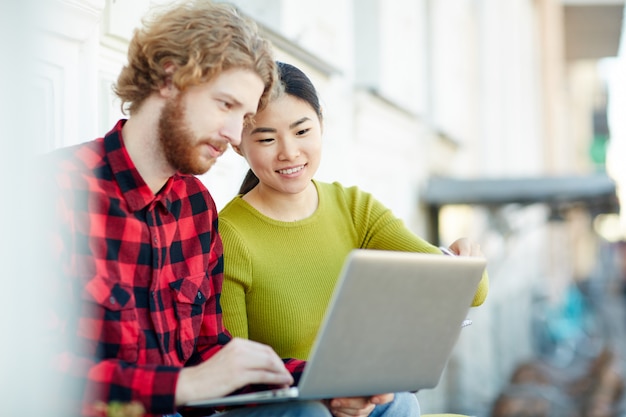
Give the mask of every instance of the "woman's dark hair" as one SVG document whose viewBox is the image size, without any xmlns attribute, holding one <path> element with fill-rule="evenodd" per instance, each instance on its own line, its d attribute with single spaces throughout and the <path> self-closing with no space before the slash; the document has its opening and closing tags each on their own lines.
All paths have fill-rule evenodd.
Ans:
<svg viewBox="0 0 626 417">
<path fill-rule="evenodd" d="M 301 70 L 294 66 L 283 62 L 277 62 L 278 76 L 283 91 L 282 94 L 287 94 L 302 100 L 309 104 L 316 113 L 321 122 L 323 118 L 318 95 L 316 89 L 311 81 Z M 254 188 L 260 182 L 252 170 L 248 170 L 247 174 L 240 187 L 239 194 L 245 194 Z"/>
</svg>

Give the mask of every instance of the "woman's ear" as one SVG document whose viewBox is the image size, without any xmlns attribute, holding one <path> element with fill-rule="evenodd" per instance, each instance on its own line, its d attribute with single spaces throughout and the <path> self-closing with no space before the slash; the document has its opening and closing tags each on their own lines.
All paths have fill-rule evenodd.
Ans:
<svg viewBox="0 0 626 417">
<path fill-rule="evenodd" d="M 242 154 L 240 147 L 237 145 L 232 145 L 231 143 L 231 146 L 235 152 L 241 156 L 243 156 L 243 152 Z"/>
</svg>

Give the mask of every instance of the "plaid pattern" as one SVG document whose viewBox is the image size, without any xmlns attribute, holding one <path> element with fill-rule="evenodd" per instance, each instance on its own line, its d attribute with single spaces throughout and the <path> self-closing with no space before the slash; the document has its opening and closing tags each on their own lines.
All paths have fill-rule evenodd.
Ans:
<svg viewBox="0 0 626 417">
<path fill-rule="evenodd" d="M 104 138 L 55 152 L 59 162 L 54 180 L 61 193 L 56 204 L 61 229 L 54 240 L 63 278 L 70 281 L 68 291 L 78 317 L 66 317 L 65 326 L 77 336 L 81 351 L 72 356 L 76 364 L 88 361 L 83 414 L 92 416 L 94 401 L 140 401 L 150 414 L 174 413 L 174 394 L 179 371 L 183 366 L 196 364 L 209 358 L 232 338 L 223 327 L 219 300 L 223 276 L 222 242 L 217 231 L 217 211 L 210 194 L 196 177 L 184 175 L 173 175 L 156 196 L 143 181 L 122 143 L 121 130 L 125 121 L 121 120 Z M 298 374 L 304 364 L 299 361 L 287 361 L 290 369 Z"/>
</svg>

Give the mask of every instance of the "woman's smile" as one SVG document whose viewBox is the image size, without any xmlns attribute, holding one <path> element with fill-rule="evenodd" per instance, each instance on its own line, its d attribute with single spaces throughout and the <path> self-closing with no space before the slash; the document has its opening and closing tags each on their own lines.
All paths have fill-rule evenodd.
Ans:
<svg viewBox="0 0 626 417">
<path fill-rule="evenodd" d="M 276 170 L 276 172 L 282 175 L 292 175 L 298 173 L 304 169 L 306 165 L 307 164 L 303 165 L 300 165 L 295 167 L 291 167 L 282 169 Z"/>
</svg>

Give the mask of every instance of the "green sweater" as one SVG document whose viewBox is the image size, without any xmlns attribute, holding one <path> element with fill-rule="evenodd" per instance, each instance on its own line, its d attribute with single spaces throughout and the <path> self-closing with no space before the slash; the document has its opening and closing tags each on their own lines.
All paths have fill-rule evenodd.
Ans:
<svg viewBox="0 0 626 417">
<path fill-rule="evenodd" d="M 225 276 L 221 298 L 224 322 L 233 336 L 251 339 L 271 346 L 283 358 L 307 359 L 346 256 L 352 249 L 359 248 L 440 253 L 436 247 L 418 237 L 386 208 L 369 194 L 354 187 L 346 188 L 337 183 L 330 184 L 314 181 L 319 197 L 318 209 L 308 219 L 292 222 L 277 221 L 260 213 L 238 195 L 219 212 L 219 229 L 224 245 Z M 486 273 L 474 298 L 474 305 L 481 305 L 489 289 Z"/>
</svg>

